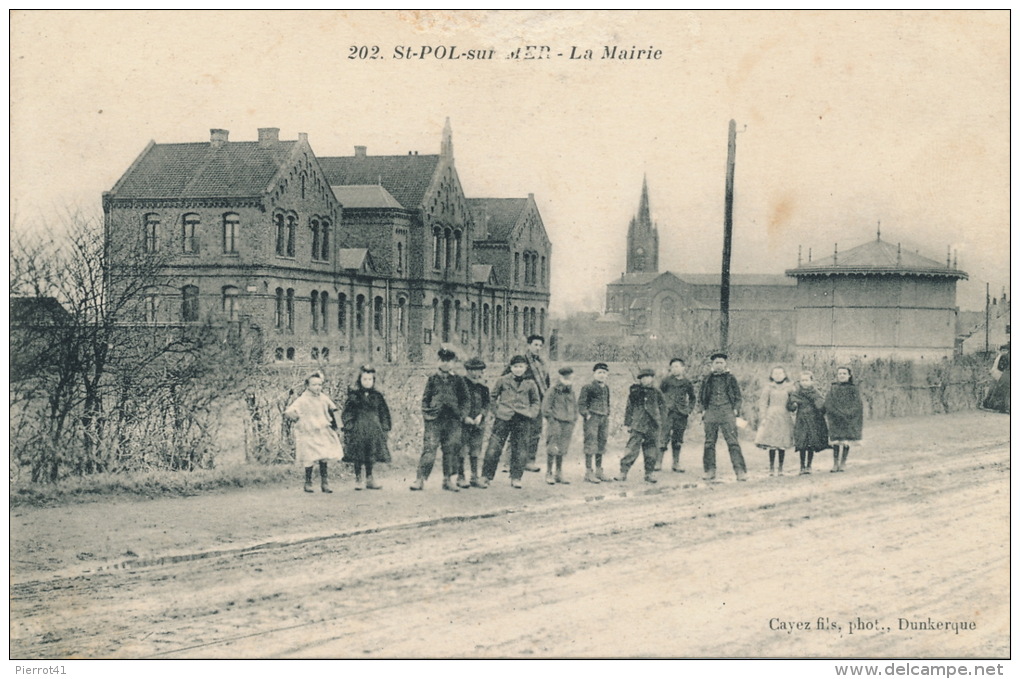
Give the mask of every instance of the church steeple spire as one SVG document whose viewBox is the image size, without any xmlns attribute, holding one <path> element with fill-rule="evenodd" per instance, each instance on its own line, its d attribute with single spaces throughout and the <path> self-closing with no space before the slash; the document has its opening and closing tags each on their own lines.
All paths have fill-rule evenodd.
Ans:
<svg viewBox="0 0 1020 679">
<path fill-rule="evenodd" d="M 628 230 L 627 245 L 627 273 L 658 272 L 658 235 L 656 227 L 651 220 L 647 181 L 648 177 L 644 176 L 637 215 L 632 219 Z"/>
</svg>

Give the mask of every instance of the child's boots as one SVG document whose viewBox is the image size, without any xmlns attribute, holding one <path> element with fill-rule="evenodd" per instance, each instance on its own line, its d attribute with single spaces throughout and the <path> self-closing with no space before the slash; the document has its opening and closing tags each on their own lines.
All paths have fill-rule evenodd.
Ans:
<svg viewBox="0 0 1020 679">
<path fill-rule="evenodd" d="M 328 474 L 327 463 L 324 461 L 320 461 L 319 466 L 321 486 L 321 491 L 324 493 L 332 493 L 328 481 Z"/>
<path fill-rule="evenodd" d="M 312 484 L 312 480 L 313 468 L 310 466 L 305 468 L 305 475 L 304 492 L 313 493 L 314 489 Z"/>
</svg>

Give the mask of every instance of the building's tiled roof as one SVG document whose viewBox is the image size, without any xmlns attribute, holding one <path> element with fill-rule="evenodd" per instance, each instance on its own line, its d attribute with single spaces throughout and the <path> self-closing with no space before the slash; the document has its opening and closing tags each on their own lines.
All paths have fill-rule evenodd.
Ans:
<svg viewBox="0 0 1020 679">
<path fill-rule="evenodd" d="M 637 272 L 633 273 L 625 273 L 619 278 L 608 284 L 610 285 L 646 285 L 663 274 L 660 272 Z"/>
<path fill-rule="evenodd" d="M 782 274 L 730 274 L 730 286 L 795 286 L 797 282 Z M 681 273 L 675 275 L 683 281 L 691 285 L 704 285 L 721 286 L 721 274 L 685 274 Z"/>
<path fill-rule="evenodd" d="M 335 185 L 330 187 L 338 200 L 344 208 L 402 208 L 401 204 L 381 185 Z"/>
<path fill-rule="evenodd" d="M 260 196 L 289 156 L 296 141 L 280 141 L 267 146 L 256 142 L 225 142 L 217 146 L 208 142 L 192 143 L 152 144 L 120 180 L 114 190 L 114 198 L 231 198 Z"/>
<path fill-rule="evenodd" d="M 359 156 L 325 157 L 318 160 L 331 186 L 382 185 L 401 206 L 407 209 L 417 209 L 421 204 L 424 196 L 431 182 L 440 159 L 439 155 L 375 156 Z"/>
<path fill-rule="evenodd" d="M 468 206 L 474 218 L 475 223 L 479 231 L 487 234 L 483 240 L 508 241 L 517 222 L 528 203 L 528 198 L 472 198 L 467 200 Z"/>
<path fill-rule="evenodd" d="M 802 264 L 796 268 L 788 270 L 786 274 L 793 277 L 819 275 L 858 274 L 894 274 L 921 275 L 960 278 L 968 278 L 967 274 L 946 264 L 903 249 L 898 245 L 878 239 L 825 258 Z"/>
<path fill-rule="evenodd" d="M 11 326 L 26 325 L 49 325 L 66 322 L 71 316 L 56 298 L 50 297 L 10 297 L 10 322 Z"/>
</svg>

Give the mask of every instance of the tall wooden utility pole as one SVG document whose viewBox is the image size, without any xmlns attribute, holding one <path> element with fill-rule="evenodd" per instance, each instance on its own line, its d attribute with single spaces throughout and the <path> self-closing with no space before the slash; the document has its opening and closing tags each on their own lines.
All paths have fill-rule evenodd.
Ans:
<svg viewBox="0 0 1020 679">
<path fill-rule="evenodd" d="M 733 194 L 736 141 L 736 123 L 732 118 L 729 122 L 728 151 L 726 174 L 725 202 L 724 221 L 724 235 L 721 276 L 720 301 L 720 349 L 725 351 L 728 345 L 729 327 L 730 268 L 732 241 Z"/>
<path fill-rule="evenodd" d="M 985 352 L 986 354 L 990 352 L 990 284 L 986 282 L 986 294 L 985 317 Z"/>
</svg>

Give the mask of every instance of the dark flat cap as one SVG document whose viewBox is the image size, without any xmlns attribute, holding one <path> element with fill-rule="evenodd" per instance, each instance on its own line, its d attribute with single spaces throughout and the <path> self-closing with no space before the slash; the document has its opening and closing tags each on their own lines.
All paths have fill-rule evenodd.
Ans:
<svg viewBox="0 0 1020 679">
<path fill-rule="evenodd" d="M 482 370 L 486 368 L 486 364 L 481 358 L 477 357 L 473 357 L 464 363 L 464 368 L 467 370 Z"/>
<path fill-rule="evenodd" d="M 447 349 L 440 349 L 438 352 L 438 357 L 440 361 L 451 361 L 456 359 L 456 354 L 454 351 Z"/>
<path fill-rule="evenodd" d="M 719 351 L 714 353 L 710 355 L 710 360 L 714 360 L 717 358 L 722 358 L 728 360 L 728 355 L 724 352 Z"/>
<path fill-rule="evenodd" d="M 527 359 L 522 355 L 516 355 L 511 358 L 509 363 L 511 366 L 516 364 L 521 363 L 527 364 Z"/>
<path fill-rule="evenodd" d="M 561 367 L 558 371 L 560 375 L 569 375 L 573 374 L 574 371 L 572 367 L 567 366 L 563 366 L 565 367 Z"/>
<path fill-rule="evenodd" d="M 650 368 L 643 368 L 638 373 L 638 378 L 646 377 L 647 376 L 654 377 L 655 373 L 654 369 Z"/>
<path fill-rule="evenodd" d="M 602 370 L 609 371 L 609 368 L 607 364 L 603 362 L 599 362 L 594 364 L 593 371 Z"/>
</svg>

